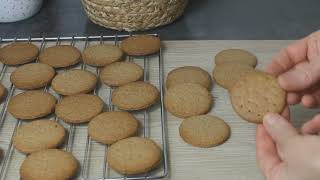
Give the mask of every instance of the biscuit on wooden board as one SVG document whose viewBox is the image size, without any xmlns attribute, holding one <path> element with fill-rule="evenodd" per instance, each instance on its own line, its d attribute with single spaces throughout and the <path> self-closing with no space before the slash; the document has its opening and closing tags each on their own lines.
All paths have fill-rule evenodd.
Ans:
<svg viewBox="0 0 320 180">
<path fill-rule="evenodd" d="M 139 125 L 138 120 L 131 114 L 127 112 L 113 111 L 111 112 L 104 112 L 100 114 L 94 118 L 89 122 L 88 127 L 88 133 L 92 139 L 103 144 L 112 144 L 122 139 L 124 139 L 134 135 L 137 133 Z"/>
<path fill-rule="evenodd" d="M 27 89 L 25 90 L 37 89 L 43 87 L 44 87 L 50 83 L 53 78 L 55 74 L 55 70 L 50 66 L 46 64 L 40 63 L 29 63 L 31 64 L 26 64 L 21 66 L 14 70 L 10 77 L 10 80 L 15 86 L 16 87 L 20 89 Z"/>
<path fill-rule="evenodd" d="M 58 46 L 54 46 L 46 48 L 40 53 L 39 57 L 39 61 L 43 63 L 47 64 L 55 68 L 61 68 L 70 66 L 78 63 L 81 59 L 81 54 L 79 50 L 77 48 L 70 45 L 56 45 Z"/>
<path fill-rule="evenodd" d="M 152 84 L 141 81 L 136 81 L 138 82 L 132 82 L 125 85 L 119 87 L 113 91 L 112 96 L 112 103 L 118 107 L 119 108 L 125 110 L 139 110 L 144 109 L 149 107 L 155 103 L 159 97 L 159 90 L 153 85 Z"/>
<path fill-rule="evenodd" d="M 255 69 L 250 66 L 242 64 L 232 63 L 222 63 L 224 64 L 216 65 L 213 71 L 213 77 L 216 83 L 224 88 L 229 90 L 240 78 L 244 76 L 248 73 L 254 71 L 254 70 Z"/>
<path fill-rule="evenodd" d="M 210 89 L 212 84 L 212 80 L 208 72 L 199 67 L 189 66 L 183 66 L 185 67 L 180 67 L 173 70 L 169 72 L 169 73 L 166 80 L 166 88 L 168 89 L 173 86 L 178 84 L 185 83 L 195 83 L 199 84 L 208 89 Z"/>
<path fill-rule="evenodd" d="M 65 97 L 56 105 L 55 114 L 56 112 L 57 117 L 68 123 L 75 123 L 75 124 L 88 122 L 102 111 L 104 105 L 102 100 L 99 96 L 87 94 L 76 94 L 78 95 L 73 95 Z"/>
<path fill-rule="evenodd" d="M 252 67 L 256 67 L 257 63 L 257 57 L 253 54 L 245 50 L 239 49 L 227 49 L 218 53 L 215 57 L 215 64 L 218 65 L 222 64 L 227 62 L 234 63 L 244 64 Z"/>
<path fill-rule="evenodd" d="M 12 97 L 8 105 L 8 112 L 12 114 L 14 117 L 18 119 L 29 120 L 43 117 L 48 115 L 54 110 L 56 102 L 56 98 L 52 95 L 49 93 L 42 91 L 38 90 L 34 90 L 32 91 L 28 91 L 24 92 Z"/>
<path fill-rule="evenodd" d="M 33 44 L 29 43 L 12 43 L 8 45 L 7 45 L 2 48 L 0 48 L 0 60 L 3 64 L 12 65 L 18 65 L 27 63 L 35 60 L 37 57 L 39 53 L 39 50 L 37 46 Z"/>
<path fill-rule="evenodd" d="M 286 105 L 286 92 L 282 89 L 278 83 L 277 78 L 264 72 L 258 70 L 248 74 L 242 78 L 231 88 L 230 92 L 231 102 L 234 109 L 237 113 L 241 117 L 249 122 L 256 123 L 262 123 L 263 118 L 265 114 L 270 113 L 281 113 Z"/>
<path fill-rule="evenodd" d="M 160 50 L 161 46 L 161 42 L 159 37 L 154 36 L 150 35 L 138 35 L 136 36 L 132 36 L 127 38 L 122 41 L 120 46 L 123 51 L 127 54 L 133 56 L 139 56 L 148 55 L 156 53 Z"/>
<path fill-rule="evenodd" d="M 72 69 L 56 75 L 52 81 L 51 86 L 58 94 L 65 95 L 72 95 L 84 93 L 87 93 L 91 91 L 95 88 L 97 83 L 97 79 L 96 75 L 88 71 L 84 70 L 76 69 Z"/>
<path fill-rule="evenodd" d="M 223 143 L 229 138 L 231 131 L 229 125 L 221 119 L 215 116 L 209 115 L 198 115 L 200 116 L 195 116 L 185 119 L 181 124 L 179 128 L 179 131 L 180 135 L 185 142 L 193 146 L 198 147 L 207 148 L 219 145 Z"/>
<path fill-rule="evenodd" d="M 147 138 L 135 137 L 124 139 L 117 142 L 110 146 L 108 150 L 107 157 L 107 161 L 110 167 L 114 170 L 122 174 L 129 175 L 139 174 L 148 172 L 156 167 L 161 161 L 161 156 L 162 156 L 160 147 L 152 140 Z"/>
<path fill-rule="evenodd" d="M 184 84 L 179 84 L 174 86 L 167 90 L 167 91 L 164 98 L 164 103 L 167 110 L 175 116 L 183 118 L 185 118 L 197 115 L 206 114 L 210 109 L 213 103 L 213 98 L 209 91 L 204 87 L 198 84 L 190 83 L 182 83 Z"/>
<path fill-rule="evenodd" d="M 78 162 L 72 154 L 68 152 L 62 150 L 56 149 L 48 149 L 33 153 L 26 157 L 22 164 L 20 168 L 20 177 L 25 180 L 66 180 L 70 179 L 75 176 L 78 168 Z"/>
<path fill-rule="evenodd" d="M 109 44 L 101 44 L 97 45 L 94 45 L 90 46 L 83 51 L 82 56 L 84 63 L 94 66 L 105 66 L 117 61 L 119 61 L 121 60 L 123 56 L 123 52 L 122 51 L 119 47 Z"/>
<path fill-rule="evenodd" d="M 18 128 L 13 138 L 13 144 L 15 148 L 22 152 L 27 154 L 42 150 L 55 148 L 62 144 L 64 140 L 66 132 L 63 126 L 56 122 L 52 120 L 40 119 L 42 120 L 36 120 L 21 126 Z"/>
<path fill-rule="evenodd" d="M 104 84 L 111 86 L 120 86 L 139 80 L 143 77 L 144 71 L 143 73 L 143 68 L 137 64 L 132 62 L 115 62 L 103 68 L 100 73 L 100 78 Z"/>
</svg>

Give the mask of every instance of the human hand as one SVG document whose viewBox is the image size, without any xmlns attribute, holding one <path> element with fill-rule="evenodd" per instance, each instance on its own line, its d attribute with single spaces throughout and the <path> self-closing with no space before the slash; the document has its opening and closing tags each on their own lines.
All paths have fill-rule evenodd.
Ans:
<svg viewBox="0 0 320 180">
<path fill-rule="evenodd" d="M 275 56 L 271 63 L 267 67 L 267 72 L 278 76 L 279 83 L 282 88 L 289 92 L 287 97 L 287 101 L 289 105 L 300 103 L 306 107 L 315 107 L 320 105 L 320 83 L 319 85 L 320 77 L 320 31 L 318 31 L 296 42 L 281 50 L 279 54 Z"/>
<path fill-rule="evenodd" d="M 267 180 L 318 180 L 320 176 L 320 155 L 319 151 L 320 147 L 320 137 L 316 135 L 310 135 L 310 133 L 316 133 L 320 131 L 320 126 L 312 126 L 312 131 L 310 131 L 310 125 L 307 124 L 303 126 L 302 130 L 309 133 L 299 134 L 297 130 L 293 127 L 291 123 L 278 114 L 267 114 L 264 118 L 263 125 L 257 125 L 256 144 L 257 153 L 256 153 L 258 165 L 259 165 Z M 313 122 L 319 122 L 316 124 L 320 124 L 320 115 L 313 117 Z"/>
</svg>

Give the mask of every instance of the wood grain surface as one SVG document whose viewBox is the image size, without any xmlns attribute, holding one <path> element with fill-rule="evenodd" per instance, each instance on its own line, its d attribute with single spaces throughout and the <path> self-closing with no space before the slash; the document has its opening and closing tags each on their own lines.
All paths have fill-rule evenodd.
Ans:
<svg viewBox="0 0 320 180">
<path fill-rule="evenodd" d="M 165 179 L 180 180 L 194 179 L 205 180 L 209 179 L 226 180 L 260 180 L 264 179 L 259 170 L 256 164 L 255 151 L 255 125 L 246 122 L 236 115 L 231 106 L 227 91 L 215 84 L 214 84 L 211 92 L 214 97 L 214 106 L 210 113 L 224 119 L 231 127 L 232 132 L 229 140 L 224 144 L 220 146 L 206 149 L 196 148 L 185 143 L 179 136 L 178 128 L 182 120 L 167 113 L 167 122 L 169 146 L 169 176 Z M 213 58 L 219 51 L 229 48 L 239 48 L 248 50 L 256 55 L 259 60 L 258 68 L 263 70 L 265 66 L 278 51 L 290 43 L 290 41 L 278 41 L 274 40 L 260 41 L 213 41 L 168 41 L 164 42 L 163 56 L 165 76 L 170 71 L 175 68 L 183 66 L 198 66 L 206 70 L 211 74 L 214 65 Z M 104 159 L 104 155 L 105 147 L 96 143 L 92 143 L 91 159 L 89 169 L 89 179 L 101 178 L 102 166 Z M 87 129 L 86 125 L 81 125 L 76 127 L 75 139 L 72 151 L 81 164 L 83 159 L 87 135 Z M 161 134 L 159 110 L 159 105 L 155 105 L 150 111 L 150 137 L 160 144 L 161 142 Z M 0 147 L 5 151 L 7 150 L 16 121 L 9 113 L 0 132 Z M 10 180 L 19 179 L 19 167 L 25 156 L 14 149 L 12 159 L 5 179 Z M 309 110 L 298 106 L 294 106 L 291 113 L 294 124 L 298 127 L 304 122 L 313 116 L 319 110 Z M 158 86 L 158 77 L 157 64 L 152 60 L 156 59 L 152 56 L 148 64 L 149 72 L 149 81 Z M 104 86 L 100 88 L 99 95 L 108 103 L 108 88 Z M 7 73 L 2 81 L 8 89 L 10 85 L 9 77 L 14 68 L 9 68 Z M 84 44 L 80 42 L 75 45 L 80 49 L 83 49 Z M 138 112 L 134 114 L 140 119 L 142 114 Z M 135 59 L 135 62 L 144 64 L 140 59 Z M 112 177 L 114 172 L 110 170 L 108 174 Z M 61 122 L 67 129 L 70 127 Z M 80 180 L 80 174 L 75 178 Z M 22 91 L 17 90 L 15 94 Z M 53 93 L 52 89 L 48 90 Z"/>
</svg>

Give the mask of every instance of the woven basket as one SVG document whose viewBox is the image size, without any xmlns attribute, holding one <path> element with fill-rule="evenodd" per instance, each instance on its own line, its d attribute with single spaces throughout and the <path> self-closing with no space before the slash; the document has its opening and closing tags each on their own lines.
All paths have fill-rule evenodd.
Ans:
<svg viewBox="0 0 320 180">
<path fill-rule="evenodd" d="M 183 14 L 185 8 L 189 0 L 82 0 L 82 3 L 87 14 L 90 20 L 95 23 L 104 27 L 119 30 L 134 31 L 150 29 L 171 23 Z"/>
</svg>

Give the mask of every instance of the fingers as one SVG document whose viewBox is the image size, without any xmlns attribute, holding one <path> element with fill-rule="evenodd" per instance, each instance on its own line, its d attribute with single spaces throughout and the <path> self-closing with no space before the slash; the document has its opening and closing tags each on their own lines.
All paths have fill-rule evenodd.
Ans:
<svg viewBox="0 0 320 180">
<path fill-rule="evenodd" d="M 319 61 L 304 62 L 297 65 L 292 69 L 280 75 L 278 79 L 280 86 L 284 89 L 288 91 L 302 91 L 308 89 L 318 82 L 320 79 L 320 58 Z"/>
<path fill-rule="evenodd" d="M 307 122 L 302 126 L 301 130 L 303 134 L 318 134 L 320 131 L 320 115 L 316 115 L 313 119 Z"/>
<path fill-rule="evenodd" d="M 314 98 L 314 96 L 310 94 L 307 94 L 303 96 L 301 102 L 302 105 L 308 108 L 314 108 L 318 106 L 318 102 L 316 98 L 315 96 Z"/>
<path fill-rule="evenodd" d="M 263 120 L 263 124 L 269 134 L 275 142 L 275 143 L 279 145 L 279 147 L 284 147 L 286 143 L 289 140 L 294 137 L 298 135 L 298 133 L 296 129 L 285 119 L 281 116 L 278 114 L 270 113 L 266 115 L 265 115 Z"/>
<path fill-rule="evenodd" d="M 286 106 L 281 114 L 281 116 L 290 122 L 290 111 L 289 106 Z"/>
<path fill-rule="evenodd" d="M 281 162 L 281 161 L 277 153 L 276 147 L 272 139 L 268 134 L 265 129 L 263 125 L 257 125 L 256 136 L 256 156 L 257 162 L 260 168 L 264 174 L 269 174 L 273 167 L 274 167 Z"/>
<path fill-rule="evenodd" d="M 287 104 L 290 105 L 294 105 L 300 103 L 301 99 L 301 95 L 298 93 L 290 92 L 288 93 L 287 94 Z"/>
</svg>

